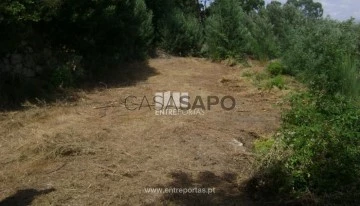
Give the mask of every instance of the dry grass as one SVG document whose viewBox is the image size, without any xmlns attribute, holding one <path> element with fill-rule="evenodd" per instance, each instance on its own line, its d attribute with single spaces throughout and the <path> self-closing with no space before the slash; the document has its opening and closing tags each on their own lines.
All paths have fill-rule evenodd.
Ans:
<svg viewBox="0 0 360 206">
<path fill-rule="evenodd" d="M 143 74 L 141 81 L 127 86 L 112 86 L 88 92 L 79 92 L 76 101 L 60 101 L 56 103 L 39 106 L 26 103 L 26 110 L 0 113 L 0 196 L 0 200 L 15 194 L 17 190 L 28 189 L 44 190 L 54 188 L 46 194 L 41 192 L 30 202 L 34 205 L 135 205 L 184 204 L 167 196 L 144 193 L 144 187 L 168 186 L 179 177 L 171 175 L 176 171 L 193 178 L 191 185 L 205 185 L 218 187 L 223 190 L 216 196 L 205 201 L 237 201 L 249 203 L 248 199 L 241 194 L 241 182 L 251 175 L 254 158 L 252 151 L 253 141 L 258 137 L 274 133 L 280 124 L 280 107 L 276 106 L 278 102 L 286 93 L 280 91 L 262 92 L 243 76 L 244 68 L 230 67 L 196 58 L 168 58 L 150 60 L 149 65 L 155 72 Z M 226 112 L 215 106 L 203 116 L 155 116 L 154 112 L 144 109 L 133 111 L 126 110 L 123 104 L 124 98 L 129 95 L 141 97 L 151 96 L 160 91 L 179 91 L 201 96 L 214 95 L 222 96 L 231 95 L 235 97 L 238 105 L 234 111 Z M 188 201 L 202 201 L 197 197 L 189 197 Z M 253 70 L 262 70 L 261 66 L 253 66 Z M 213 184 L 208 178 L 213 177 Z M 206 174 L 206 178 L 199 178 Z"/>
</svg>

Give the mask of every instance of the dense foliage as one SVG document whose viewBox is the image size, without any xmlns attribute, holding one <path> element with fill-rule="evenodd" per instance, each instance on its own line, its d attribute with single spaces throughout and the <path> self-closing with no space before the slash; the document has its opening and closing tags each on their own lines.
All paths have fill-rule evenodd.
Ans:
<svg viewBox="0 0 360 206">
<path fill-rule="evenodd" d="M 68 0 L 46 1 L 22 0 L 14 1 L 6 0 L 0 2 L 0 42 L 2 46 L 0 50 L 0 107 L 6 103 L 12 104 L 27 98 L 42 96 L 47 93 L 51 93 L 54 88 L 74 86 L 78 84 L 80 80 L 96 79 L 99 74 L 107 72 L 107 68 L 120 63 L 138 60 L 144 60 L 155 47 L 160 47 L 171 53 L 178 55 L 194 55 L 200 52 L 202 41 L 203 31 L 200 19 L 200 8 L 196 1 L 176 1 L 164 0 L 159 2 L 140 0 L 92 1 L 84 0 L 76 1 Z"/>
<path fill-rule="evenodd" d="M 267 69 L 269 73 L 275 76 L 274 81 L 281 80 L 281 74 L 287 74 L 294 75 L 308 86 L 309 90 L 294 96 L 290 102 L 292 107 L 283 115 L 283 125 L 278 136 L 269 145 L 275 146 L 270 151 L 259 172 L 256 187 L 261 189 L 268 188 L 272 197 L 287 198 L 295 198 L 301 201 L 308 201 L 308 195 L 312 196 L 311 201 L 323 204 L 337 203 L 356 204 L 360 202 L 359 192 L 360 188 L 360 110 L 359 106 L 360 84 L 360 26 L 352 20 L 341 22 L 322 17 L 323 13 L 322 4 L 308 0 L 291 0 L 283 5 L 279 2 L 273 1 L 266 8 L 262 7 L 245 12 L 237 1 L 227 0 L 218 0 L 210 8 L 210 16 L 205 24 L 206 44 L 209 57 L 216 60 L 230 58 L 243 58 L 247 55 L 253 55 L 256 59 L 263 60 L 278 58 L 282 60 L 270 63 Z"/>
<path fill-rule="evenodd" d="M 73 1 L 69 0 L 57 1 L 40 1 L 22 0 L 20 1 L 1 1 L 0 6 L 1 15 L 0 22 L 0 41 L 2 46 L 0 53 L 2 57 L 0 73 L 1 82 L 0 89 L 2 101 L 16 101 L 22 98 L 37 94 L 27 91 L 28 87 L 39 86 L 35 90 L 47 92 L 53 87 L 62 86 L 69 86 L 74 83 L 79 73 L 85 74 L 80 70 L 84 67 L 86 76 L 99 72 L 108 65 L 115 62 L 122 62 L 137 59 L 145 59 L 151 41 L 153 31 L 152 22 L 152 12 L 148 10 L 143 0 L 129 1 Z"/>
<path fill-rule="evenodd" d="M 296 8 L 300 9 L 303 14 L 308 17 L 317 18 L 322 17 L 323 15 L 323 11 L 322 4 L 318 2 L 314 2 L 313 0 L 288 0 L 287 3 L 287 4 L 291 4 L 295 6 Z"/>
<path fill-rule="evenodd" d="M 199 53 L 201 46 L 203 35 L 203 31 L 202 26 L 198 18 L 192 15 L 188 14 L 184 12 L 179 9 L 175 9 L 172 14 L 167 19 L 160 22 L 161 28 L 159 32 L 160 36 L 161 36 L 159 44 L 162 48 L 171 53 L 176 54 L 181 56 L 188 55 L 195 55 Z"/>
<path fill-rule="evenodd" d="M 285 147 L 277 152 L 290 151 L 290 155 L 285 157 L 279 167 L 283 168 L 284 176 L 287 180 L 284 185 L 277 185 L 293 194 L 312 193 L 324 198 L 320 201 L 334 201 L 338 199 L 349 204 L 355 204 L 360 201 L 359 193 L 360 161 L 360 119 L 359 96 L 360 82 L 358 33 L 354 31 L 357 26 L 352 21 L 340 23 L 325 19 L 308 22 L 306 26 L 293 33 L 289 49 L 286 51 L 283 59 L 290 73 L 297 75 L 309 85 L 309 92 L 295 97 L 292 101 L 292 109 L 285 114 L 283 120 L 283 130 L 280 140 L 285 143 Z"/>
<path fill-rule="evenodd" d="M 356 31 L 356 25 L 350 21 L 341 23 L 325 19 L 327 20 L 319 20 L 309 21 L 306 26 L 300 27 L 292 33 L 290 41 L 290 46 L 285 52 L 283 60 L 289 67 L 289 72 L 293 74 L 298 74 L 303 76 L 313 89 L 329 94 L 333 94 L 340 93 L 349 95 L 352 93 L 357 96 L 358 95 L 356 85 L 350 85 L 356 82 L 359 71 L 359 52 L 358 34 Z M 355 91 L 350 91 L 351 88 Z"/>
<path fill-rule="evenodd" d="M 264 61 L 272 59 L 278 57 L 280 54 L 280 48 L 278 38 L 275 34 L 273 25 L 269 17 L 267 9 L 261 8 L 258 12 L 252 11 L 247 16 L 247 27 L 250 33 L 250 37 L 249 41 L 250 45 L 248 53 L 254 55 L 256 59 L 262 60 Z"/>
<path fill-rule="evenodd" d="M 199 54 L 203 40 L 203 28 L 201 22 L 201 5 L 197 1 L 189 0 L 178 0 L 174 1 L 166 0 L 155 1 L 151 0 L 147 0 L 146 2 L 148 6 L 153 12 L 153 23 L 155 31 L 153 47 L 159 47 L 172 54 L 184 56 L 185 55 L 195 55 Z"/>
<path fill-rule="evenodd" d="M 283 135 L 282 139 L 288 146 L 286 149 L 290 150 L 292 155 L 285 159 L 284 168 L 285 177 L 288 177 L 287 185 L 281 185 L 290 191 L 303 192 L 310 191 L 321 195 L 330 194 L 337 198 L 342 195 L 346 197 L 351 194 L 355 196 L 347 201 L 355 201 L 356 194 L 359 189 L 359 162 L 360 152 L 359 148 L 360 144 L 360 114 L 359 105 L 341 96 L 321 97 L 311 94 L 302 94 L 293 98 L 292 103 L 292 109 L 284 116 Z"/>
<path fill-rule="evenodd" d="M 312 203 L 331 204 L 358 204 L 360 200 L 359 192 L 360 188 L 360 112 L 359 104 L 360 78 L 360 56 L 359 25 L 352 20 L 341 22 L 329 19 L 321 19 L 322 9 L 317 5 L 301 6 L 305 1 L 290 1 L 285 5 L 275 2 L 267 6 L 267 11 L 273 26 L 273 31 L 279 41 L 280 51 L 279 57 L 284 66 L 276 62 L 271 63 L 268 68 L 269 72 L 275 75 L 281 72 L 296 76 L 308 86 L 309 91 L 292 96 L 291 109 L 286 112 L 283 117 L 283 126 L 275 141 L 270 144 L 273 148 L 266 158 L 259 172 L 257 187 L 270 191 L 272 195 L 281 199 L 288 198 L 295 198 L 301 201 L 309 201 L 310 194 Z M 279 15 L 274 15 L 275 10 Z M 301 2 L 300 6 L 296 2 Z"/>
</svg>

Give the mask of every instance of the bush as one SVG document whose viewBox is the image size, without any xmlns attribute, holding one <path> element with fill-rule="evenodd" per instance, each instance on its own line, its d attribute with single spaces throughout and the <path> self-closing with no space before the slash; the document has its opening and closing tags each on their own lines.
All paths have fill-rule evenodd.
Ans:
<svg viewBox="0 0 360 206">
<path fill-rule="evenodd" d="M 297 191 L 304 191 L 309 190 L 320 195 L 342 191 L 347 193 L 359 183 L 360 171 L 360 162 L 358 161 L 360 157 L 360 110 L 355 105 L 341 97 L 319 99 L 318 97 L 301 95 L 295 98 L 292 103 L 292 110 L 285 115 L 283 128 L 284 140 L 293 152 L 293 155 L 286 160 L 286 168 L 292 178 L 291 186 Z"/>
<path fill-rule="evenodd" d="M 274 76 L 276 76 L 282 74 L 283 74 L 284 70 L 284 65 L 279 61 L 272 61 L 274 62 L 270 62 L 270 64 L 266 67 L 268 68 L 266 68 L 269 73 Z"/>
<path fill-rule="evenodd" d="M 53 71 L 50 81 L 53 86 L 58 87 L 69 87 L 74 86 L 74 78 L 71 69 L 65 66 L 60 66 L 62 67 L 59 67 Z"/>
<path fill-rule="evenodd" d="M 340 96 L 327 98 L 319 98 L 318 96 L 308 93 L 303 93 L 293 97 L 291 101 L 292 109 L 287 112 L 283 118 L 283 126 L 280 134 L 275 141 L 279 141 L 281 146 L 273 149 L 259 147 L 261 155 L 265 151 L 269 151 L 260 170 L 257 181 L 266 183 L 261 187 L 273 192 L 273 195 L 281 198 L 298 199 L 306 198 L 309 193 L 322 204 L 334 203 L 340 200 L 338 203 L 353 205 L 360 202 L 360 196 L 358 192 L 360 189 L 360 148 L 360 113 L 359 104 Z"/>
<path fill-rule="evenodd" d="M 309 21 L 307 25 L 294 32 L 291 41 L 291 45 L 285 53 L 283 60 L 288 72 L 295 75 L 301 76 L 304 81 L 307 82 L 312 90 L 331 95 L 338 93 L 349 93 L 344 90 L 349 87 L 348 84 L 359 84 L 359 71 L 358 34 L 354 30 L 354 24 L 350 22 L 339 23 L 331 20 L 316 20 Z"/>
<path fill-rule="evenodd" d="M 287 46 L 282 59 L 285 67 L 277 62 L 272 64 L 267 68 L 270 74 L 277 75 L 284 71 L 297 76 L 309 85 L 310 90 L 306 93 L 295 95 L 291 101 L 291 109 L 284 114 L 282 127 L 276 140 L 282 145 L 266 157 L 272 156 L 267 160 L 259 174 L 260 181 L 257 182 L 257 186 L 265 182 L 261 188 L 267 188 L 273 195 L 282 199 L 287 198 L 300 200 L 309 199 L 305 196 L 309 195 L 313 198 L 312 203 L 329 204 L 342 204 L 357 205 L 360 201 L 360 148 L 360 117 L 359 90 L 360 86 L 359 55 L 359 35 L 357 31 L 357 27 L 352 21 L 342 22 L 333 21 L 328 19 L 307 19 L 306 23 L 296 29 L 292 27 L 287 33 Z M 281 84 L 280 75 L 271 80 L 270 85 Z"/>
<path fill-rule="evenodd" d="M 273 89 L 271 88 L 276 87 L 280 89 L 284 89 L 285 87 L 285 82 L 284 78 L 280 75 L 279 75 L 275 77 L 270 79 L 271 80 L 267 83 L 266 87 L 270 89 Z"/>
</svg>

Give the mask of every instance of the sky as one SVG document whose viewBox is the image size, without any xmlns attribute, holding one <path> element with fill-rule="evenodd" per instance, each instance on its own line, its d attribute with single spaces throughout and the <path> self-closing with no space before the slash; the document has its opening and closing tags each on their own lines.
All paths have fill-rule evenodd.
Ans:
<svg viewBox="0 0 360 206">
<path fill-rule="evenodd" d="M 317 2 L 323 3 L 322 4 L 324 11 L 324 16 L 325 18 L 328 14 L 332 18 L 340 20 L 345 20 L 351 18 L 349 17 L 354 17 L 355 19 L 360 20 L 360 1 L 358 0 L 314 0 Z M 277 0 L 283 3 L 284 3 L 288 0 Z M 265 0 L 266 4 L 267 3 L 271 2 L 271 0 Z"/>
</svg>

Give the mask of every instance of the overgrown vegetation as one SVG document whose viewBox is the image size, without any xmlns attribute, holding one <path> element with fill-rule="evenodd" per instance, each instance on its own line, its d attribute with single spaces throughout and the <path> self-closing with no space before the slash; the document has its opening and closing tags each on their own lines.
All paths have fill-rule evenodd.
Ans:
<svg viewBox="0 0 360 206">
<path fill-rule="evenodd" d="M 315 9 L 320 12 L 316 15 L 302 11 L 302 15 L 294 22 L 303 21 L 301 25 L 288 22 L 286 35 L 279 34 L 278 38 L 285 38 L 286 45 L 282 45 L 282 54 L 280 58 L 285 65 L 275 62 L 271 63 L 267 69 L 274 76 L 285 72 L 295 76 L 308 85 L 308 92 L 295 95 L 291 101 L 291 109 L 285 112 L 283 119 L 283 125 L 279 135 L 275 137 L 276 144 L 259 144 L 267 149 L 262 148 L 260 153 L 268 151 L 266 158 L 262 160 L 261 168 L 250 185 L 255 190 L 262 194 L 264 198 L 277 197 L 277 201 L 282 201 L 294 200 L 309 204 L 346 204 L 351 205 L 358 204 L 360 200 L 359 192 L 360 162 L 360 139 L 359 92 L 360 84 L 359 55 L 359 25 L 350 20 L 343 22 L 320 18 L 321 10 Z M 291 3 L 283 6 L 273 4 L 271 10 L 276 6 L 280 9 L 288 9 Z"/>
<path fill-rule="evenodd" d="M 360 73 L 359 64 L 360 40 L 359 25 L 352 20 L 341 22 L 322 17 L 323 11 L 321 4 L 310 1 L 289 1 L 283 5 L 278 2 L 273 2 L 265 8 L 258 8 L 246 13 L 237 3 L 230 0 L 219 1 L 211 7 L 210 16 L 207 23 L 206 36 L 209 57 L 214 59 L 243 58 L 247 55 L 252 55 L 258 60 L 279 59 L 270 63 L 266 70 L 270 74 L 249 72 L 243 74 L 252 78 L 259 86 L 266 81 L 265 88 L 277 87 L 281 89 L 285 87 L 285 82 L 281 74 L 289 74 L 295 76 L 310 88 L 307 92 L 295 95 L 291 101 L 291 109 L 284 113 L 282 129 L 273 141 L 258 142 L 258 151 L 267 157 L 262 162 L 259 172 L 251 183 L 256 191 L 263 194 L 263 198 L 277 197 L 277 201 L 283 201 L 293 200 L 310 203 L 330 204 L 355 204 L 360 202 L 359 192 L 360 166 L 360 126 L 359 105 Z"/>
<path fill-rule="evenodd" d="M 284 73 L 284 69 L 285 69 L 283 64 L 279 61 L 272 61 L 274 62 L 270 62 L 270 63 L 267 67 L 267 71 L 272 75 L 274 76 L 279 75 Z"/>
<path fill-rule="evenodd" d="M 176 1 L 164 0 L 158 3 L 151 1 L 140 0 L 108 1 L 104 0 L 96 1 L 72 1 L 68 0 L 58 1 L 38 1 L 28 0 L 10 1 L 6 0 L 0 3 L 0 41 L 2 46 L 0 50 L 0 107 L 17 103 L 27 99 L 50 94 L 58 87 L 69 87 L 78 85 L 83 81 L 96 80 L 109 70 L 124 62 L 145 60 L 151 51 L 157 47 L 161 47 L 170 53 L 177 55 L 194 55 L 199 54 L 202 45 L 203 29 L 200 16 L 201 6 L 194 1 Z"/>
</svg>

